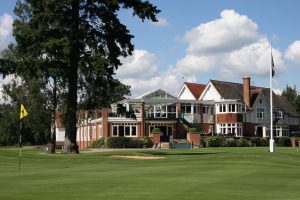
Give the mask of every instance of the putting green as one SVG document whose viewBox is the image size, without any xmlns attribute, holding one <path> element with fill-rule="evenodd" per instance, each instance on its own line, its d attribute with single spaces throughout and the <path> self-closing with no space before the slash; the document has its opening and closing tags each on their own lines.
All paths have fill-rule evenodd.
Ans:
<svg viewBox="0 0 300 200">
<path fill-rule="evenodd" d="M 300 150 L 291 148 L 276 148 L 275 153 L 269 153 L 267 148 L 210 148 L 186 150 L 143 150 L 94 153 L 84 153 L 78 155 L 46 154 L 37 149 L 23 148 L 21 172 L 18 172 L 18 149 L 12 148 L 0 148 L 0 200 L 30 200 L 34 199 L 43 200 L 61 199 L 66 200 L 109 199 L 128 200 L 136 199 L 149 200 L 184 200 L 202 199 L 209 200 L 217 199 L 236 200 L 269 200 L 293 200 L 300 199 L 300 169 Z M 164 157 L 164 159 L 127 159 L 112 156 L 159 157 Z"/>
</svg>

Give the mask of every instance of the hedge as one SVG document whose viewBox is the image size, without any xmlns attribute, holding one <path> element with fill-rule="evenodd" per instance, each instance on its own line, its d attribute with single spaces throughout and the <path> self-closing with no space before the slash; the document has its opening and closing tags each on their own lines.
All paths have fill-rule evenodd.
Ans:
<svg viewBox="0 0 300 200">
<path fill-rule="evenodd" d="M 205 141 L 206 142 L 206 146 L 209 147 L 224 147 L 225 145 L 225 137 L 219 136 L 213 136 L 211 137 L 207 137 Z"/>
<path fill-rule="evenodd" d="M 278 138 L 278 146 L 285 147 L 291 146 L 291 141 L 289 137 L 285 136 Z"/>
<path fill-rule="evenodd" d="M 135 138 L 123 137 L 110 137 L 105 139 L 100 139 L 101 141 L 98 140 L 94 143 L 99 144 L 97 143 L 102 144 L 102 140 L 104 140 L 104 144 L 105 145 L 100 145 L 93 148 L 106 148 L 104 147 L 111 148 L 149 148 L 153 146 L 153 144 L 150 138 L 148 137 L 139 137 Z"/>
</svg>

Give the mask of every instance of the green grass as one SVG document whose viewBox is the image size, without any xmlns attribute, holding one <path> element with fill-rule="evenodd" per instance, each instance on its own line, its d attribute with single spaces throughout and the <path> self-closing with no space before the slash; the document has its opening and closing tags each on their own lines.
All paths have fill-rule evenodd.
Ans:
<svg viewBox="0 0 300 200">
<path fill-rule="evenodd" d="M 300 199 L 300 150 L 289 148 L 277 148 L 275 153 L 268 153 L 268 148 L 210 148 L 189 150 L 135 151 L 100 153 L 82 153 L 78 155 L 47 154 L 35 149 L 23 149 L 21 172 L 18 172 L 18 148 L 0 148 L 0 200 L 7 200 L 51 200 L 55 199 L 72 200 L 104 199 L 133 200 L 168 200 L 191 200 L 195 199 L 210 200 L 219 199 L 236 200 L 293 200 Z M 166 159 L 152 160 L 137 160 L 111 157 L 111 155 L 121 155 L 149 155 L 164 156 Z"/>
</svg>

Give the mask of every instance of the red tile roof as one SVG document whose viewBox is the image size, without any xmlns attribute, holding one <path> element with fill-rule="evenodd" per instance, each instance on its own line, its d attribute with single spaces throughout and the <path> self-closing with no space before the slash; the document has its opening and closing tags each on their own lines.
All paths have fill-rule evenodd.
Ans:
<svg viewBox="0 0 300 200">
<path fill-rule="evenodd" d="M 193 95 L 196 98 L 194 99 L 199 99 L 199 98 L 204 90 L 206 86 L 207 85 L 194 83 L 185 82 L 185 84 L 190 91 Z"/>
</svg>

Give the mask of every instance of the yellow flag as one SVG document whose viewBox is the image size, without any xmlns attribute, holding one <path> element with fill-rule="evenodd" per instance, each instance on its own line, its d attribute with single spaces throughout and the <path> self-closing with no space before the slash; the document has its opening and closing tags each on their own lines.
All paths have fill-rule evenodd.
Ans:
<svg viewBox="0 0 300 200">
<path fill-rule="evenodd" d="M 21 104 L 20 115 L 20 119 L 22 119 L 22 118 L 27 116 L 28 114 L 24 106 L 22 105 L 24 104 Z"/>
</svg>

